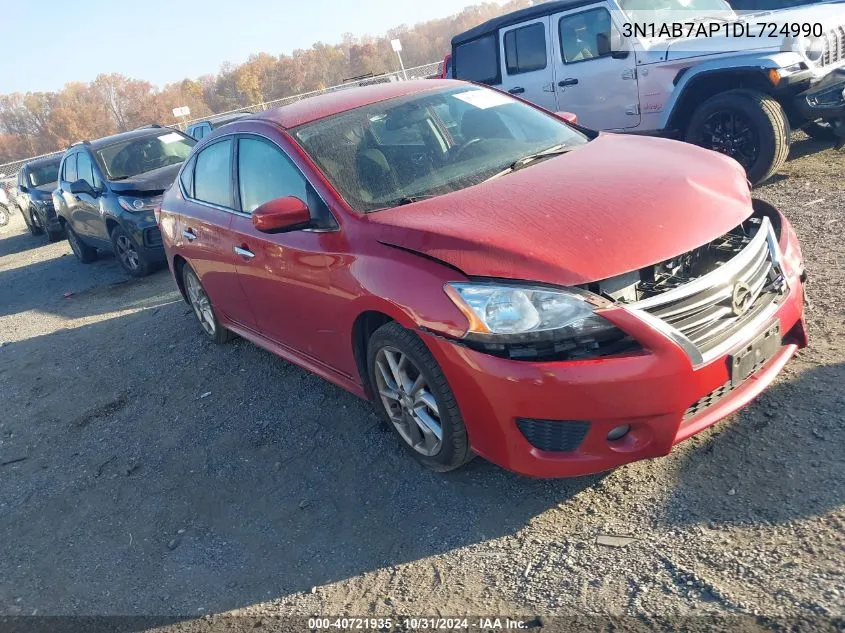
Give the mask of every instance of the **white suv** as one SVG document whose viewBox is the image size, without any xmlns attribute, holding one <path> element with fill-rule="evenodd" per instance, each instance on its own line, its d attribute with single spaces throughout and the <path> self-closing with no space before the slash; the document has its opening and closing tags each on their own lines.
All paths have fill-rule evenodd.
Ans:
<svg viewBox="0 0 845 633">
<path fill-rule="evenodd" d="M 739 17 L 723 0 L 562 0 L 545 3 L 498 17 L 456 36 L 452 41 L 453 77 L 492 85 L 551 110 L 575 112 L 581 125 L 595 129 L 671 135 L 729 155 L 742 164 L 754 184 L 768 178 L 780 168 L 788 155 L 791 127 L 803 127 L 812 136 L 845 139 L 845 4 L 837 2 Z"/>
</svg>

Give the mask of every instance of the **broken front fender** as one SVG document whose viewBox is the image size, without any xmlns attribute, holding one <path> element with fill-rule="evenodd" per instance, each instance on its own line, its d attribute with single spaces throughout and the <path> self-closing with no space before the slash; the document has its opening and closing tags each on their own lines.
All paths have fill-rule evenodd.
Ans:
<svg viewBox="0 0 845 633">
<path fill-rule="evenodd" d="M 837 69 L 826 76 L 807 90 L 795 96 L 796 106 L 806 120 L 814 120 L 821 119 L 830 123 L 835 134 L 841 139 L 845 139 L 845 69 Z"/>
</svg>

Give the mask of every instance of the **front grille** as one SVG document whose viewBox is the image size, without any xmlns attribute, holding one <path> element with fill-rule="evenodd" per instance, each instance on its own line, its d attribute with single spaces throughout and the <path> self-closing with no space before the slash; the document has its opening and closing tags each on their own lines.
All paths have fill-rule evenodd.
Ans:
<svg viewBox="0 0 845 633">
<path fill-rule="evenodd" d="M 589 430 L 590 423 L 585 421 L 567 421 L 518 418 L 516 424 L 528 442 L 540 450 L 552 452 L 571 452 L 578 448 Z"/>
<path fill-rule="evenodd" d="M 779 258 L 777 241 L 768 218 L 763 218 L 755 235 L 733 258 L 704 276 L 632 305 L 660 319 L 691 341 L 703 355 L 727 340 L 769 307 L 781 297 L 785 289 L 785 280 L 778 264 Z M 750 301 L 740 301 L 747 294 L 751 296 Z"/>
<path fill-rule="evenodd" d="M 826 66 L 831 64 L 835 64 L 845 59 L 845 26 L 839 26 L 828 31 L 824 36 L 825 42 L 825 46 L 821 61 L 821 66 Z"/>
</svg>

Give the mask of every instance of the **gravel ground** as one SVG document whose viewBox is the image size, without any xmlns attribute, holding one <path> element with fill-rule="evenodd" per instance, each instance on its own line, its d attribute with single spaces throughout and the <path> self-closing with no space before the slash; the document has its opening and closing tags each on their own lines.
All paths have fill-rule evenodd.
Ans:
<svg viewBox="0 0 845 633">
<path fill-rule="evenodd" d="M 757 193 L 786 212 L 801 238 L 811 280 L 809 288 L 811 347 L 801 352 L 769 390 L 744 411 L 681 445 L 667 458 L 634 464 L 600 476 L 549 482 L 520 478 L 478 459 L 463 470 L 446 476 L 428 473 L 408 459 L 365 402 L 241 340 L 220 348 L 206 341 L 166 270 L 141 280 L 127 280 L 112 257 L 86 267 L 74 261 L 66 242 L 50 245 L 25 233 L 20 215 L 0 235 L 0 581 L 0 614 L 160 614 L 198 617 L 207 614 L 486 615 L 535 616 L 609 614 L 671 625 L 673 616 L 749 614 L 773 626 L 782 618 L 841 618 L 844 614 L 845 388 L 845 266 L 845 155 L 806 140 L 798 142 L 783 173 Z M 627 536 L 612 546 L 599 543 L 601 535 Z"/>
</svg>

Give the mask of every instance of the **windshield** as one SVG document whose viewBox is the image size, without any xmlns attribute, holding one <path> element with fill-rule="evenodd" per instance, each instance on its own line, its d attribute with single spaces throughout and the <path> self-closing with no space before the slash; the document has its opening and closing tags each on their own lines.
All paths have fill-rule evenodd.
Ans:
<svg viewBox="0 0 845 633">
<path fill-rule="evenodd" d="M 711 18 L 727 20 L 736 17 L 729 4 L 723 0 L 620 0 L 620 5 L 626 15 L 629 22 L 639 24 L 658 23 L 656 24 L 683 23 L 691 20 Z"/>
<path fill-rule="evenodd" d="M 30 187 L 37 187 L 48 184 L 56 183 L 58 179 L 58 170 L 60 162 L 58 162 L 48 164 L 30 167 L 28 177 Z"/>
<path fill-rule="evenodd" d="M 173 131 L 154 135 L 138 137 L 103 147 L 96 152 L 108 178 L 112 180 L 119 180 L 164 167 L 184 162 L 197 141 L 178 132 Z"/>
<path fill-rule="evenodd" d="M 496 91 L 480 87 L 467 86 L 425 92 L 368 105 L 294 128 L 295 137 L 351 207 L 364 212 L 400 205 L 419 198 L 440 195 L 475 185 L 500 172 L 521 159 L 559 145 L 571 150 L 588 142 L 589 138 L 552 115 Z"/>
</svg>

